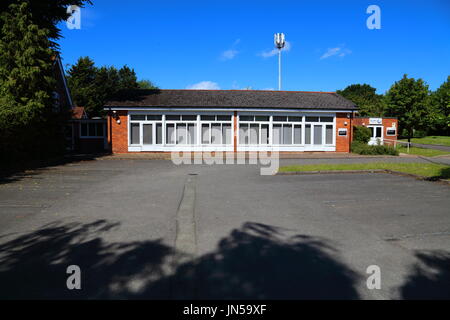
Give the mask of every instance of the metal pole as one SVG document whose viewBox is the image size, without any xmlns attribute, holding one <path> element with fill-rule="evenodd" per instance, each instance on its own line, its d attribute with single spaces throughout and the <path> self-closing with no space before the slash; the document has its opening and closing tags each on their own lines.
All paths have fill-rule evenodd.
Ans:
<svg viewBox="0 0 450 320">
<path fill-rule="evenodd" d="M 281 49 L 279 49 L 279 91 L 281 91 L 282 80 L 281 79 Z"/>
</svg>

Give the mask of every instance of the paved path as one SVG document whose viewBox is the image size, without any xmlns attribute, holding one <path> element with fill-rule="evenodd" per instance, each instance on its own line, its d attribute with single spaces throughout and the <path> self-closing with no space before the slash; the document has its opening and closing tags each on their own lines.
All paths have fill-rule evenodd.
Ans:
<svg viewBox="0 0 450 320">
<path fill-rule="evenodd" d="M 450 266 L 450 186 L 386 174 L 371 174 L 291 176 L 261 176 L 259 165 L 174 165 L 170 161 L 152 160 L 118 160 L 114 161 L 89 161 L 32 171 L 0 181 L 0 298 L 126 299 L 131 298 L 161 299 L 180 298 L 209 298 L 294 299 L 313 298 L 372 299 L 449 297 L 448 284 Z M 80 266 L 82 273 L 82 291 L 69 291 L 65 286 L 67 278 L 66 267 L 74 264 Z M 381 268 L 382 290 L 368 290 L 366 268 L 375 264 Z M 324 161 L 304 158 L 303 162 Z"/>
</svg>

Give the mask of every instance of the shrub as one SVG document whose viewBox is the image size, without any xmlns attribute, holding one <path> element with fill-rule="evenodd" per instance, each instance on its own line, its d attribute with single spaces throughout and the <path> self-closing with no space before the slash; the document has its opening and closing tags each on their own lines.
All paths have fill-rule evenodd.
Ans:
<svg viewBox="0 0 450 320">
<path fill-rule="evenodd" d="M 357 142 L 360 142 L 366 144 L 368 143 L 372 135 L 371 131 L 369 128 L 362 126 L 355 126 L 353 132 L 353 140 Z"/>
<path fill-rule="evenodd" d="M 392 146 L 382 145 L 368 145 L 367 143 L 363 143 L 358 141 L 354 141 L 351 145 L 351 151 L 358 154 L 365 155 L 388 155 L 397 156 L 399 155 L 399 151 L 393 147 Z"/>
</svg>

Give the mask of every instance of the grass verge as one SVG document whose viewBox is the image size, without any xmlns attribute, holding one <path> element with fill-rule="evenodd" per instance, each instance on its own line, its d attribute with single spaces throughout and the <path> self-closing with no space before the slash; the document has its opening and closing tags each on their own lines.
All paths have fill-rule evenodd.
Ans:
<svg viewBox="0 0 450 320">
<path fill-rule="evenodd" d="M 450 136 L 426 136 L 428 137 L 420 138 L 412 138 L 411 141 L 413 143 L 429 144 L 436 145 L 441 145 L 450 146 Z M 400 141 L 407 141 L 407 139 L 404 139 Z"/>
<path fill-rule="evenodd" d="M 432 149 L 428 149 L 415 147 L 410 147 L 409 153 L 406 146 L 400 146 L 399 148 L 398 146 L 398 151 L 402 153 L 406 153 L 416 155 L 424 156 L 427 157 L 431 157 L 443 155 L 449 155 L 450 153 L 445 151 Z"/>
<path fill-rule="evenodd" d="M 374 162 L 372 163 L 346 164 L 323 164 L 301 165 L 293 165 L 281 167 L 279 172 L 295 172 L 318 171 L 335 171 L 358 170 L 389 170 L 418 175 L 429 178 L 437 178 L 450 179 L 450 166 L 429 163 L 390 163 Z"/>
</svg>

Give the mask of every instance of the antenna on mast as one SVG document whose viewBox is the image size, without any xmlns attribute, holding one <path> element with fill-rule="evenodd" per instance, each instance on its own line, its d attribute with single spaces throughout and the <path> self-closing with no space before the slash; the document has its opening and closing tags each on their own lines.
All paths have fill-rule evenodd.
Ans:
<svg viewBox="0 0 450 320">
<path fill-rule="evenodd" d="M 285 37 L 284 33 L 276 33 L 274 36 L 274 43 L 276 47 L 278 50 L 278 54 L 279 70 L 278 89 L 281 90 L 282 81 L 281 78 L 281 52 L 285 45 L 286 44 Z"/>
</svg>

